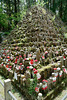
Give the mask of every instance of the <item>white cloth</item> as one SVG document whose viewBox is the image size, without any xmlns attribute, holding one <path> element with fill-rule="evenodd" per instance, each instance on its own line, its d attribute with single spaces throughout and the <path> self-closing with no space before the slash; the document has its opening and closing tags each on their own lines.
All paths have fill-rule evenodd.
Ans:
<svg viewBox="0 0 67 100">
<path fill-rule="evenodd" d="M 17 74 L 18 73 L 14 72 L 14 79 L 18 80 L 17 79 Z"/>
<path fill-rule="evenodd" d="M 47 82 L 46 84 L 41 87 L 43 88 L 47 87 Z"/>
<path fill-rule="evenodd" d="M 53 77 L 53 81 L 56 81 L 56 77 Z"/>
<path fill-rule="evenodd" d="M 37 75 L 37 79 L 40 79 L 41 77 L 42 76 L 38 73 L 35 75 Z"/>
</svg>

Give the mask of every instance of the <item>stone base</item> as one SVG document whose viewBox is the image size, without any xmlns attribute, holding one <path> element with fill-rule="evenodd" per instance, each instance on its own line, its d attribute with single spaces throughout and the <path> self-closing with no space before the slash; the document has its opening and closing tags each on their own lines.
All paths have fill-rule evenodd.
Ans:
<svg viewBox="0 0 67 100">
<path fill-rule="evenodd" d="M 57 84 L 56 88 L 55 88 L 50 91 L 47 91 L 49 92 L 45 95 L 43 95 L 43 100 L 51 100 L 57 96 L 64 88 L 66 85 L 67 87 L 67 79 L 65 78 L 61 83 Z M 28 99 L 26 100 L 35 100 L 37 97 L 34 96 L 29 94 L 28 89 L 27 91 L 26 87 L 24 87 L 19 84 L 12 79 L 11 81 L 14 86 Z M 0 74 L 6 78 L 10 77 L 5 74 L 3 74 L 3 72 L 1 70 L 0 68 Z M 9 72 L 9 74 L 10 74 L 10 73 Z"/>
</svg>

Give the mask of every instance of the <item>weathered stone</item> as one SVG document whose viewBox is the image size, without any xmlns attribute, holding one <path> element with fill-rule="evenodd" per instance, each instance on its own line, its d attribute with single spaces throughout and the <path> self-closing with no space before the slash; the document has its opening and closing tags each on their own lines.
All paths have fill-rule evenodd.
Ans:
<svg viewBox="0 0 67 100">
<path fill-rule="evenodd" d="M 9 78 L 12 79 L 13 79 L 13 73 L 12 69 L 9 73 Z"/>
</svg>

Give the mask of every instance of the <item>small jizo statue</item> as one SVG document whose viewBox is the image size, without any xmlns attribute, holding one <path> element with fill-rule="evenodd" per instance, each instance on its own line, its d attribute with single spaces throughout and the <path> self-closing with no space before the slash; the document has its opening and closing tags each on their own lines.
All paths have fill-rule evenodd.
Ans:
<svg viewBox="0 0 67 100">
<path fill-rule="evenodd" d="M 63 72 L 64 71 L 60 70 L 59 75 L 59 82 L 63 81 L 62 80 Z"/>
<path fill-rule="evenodd" d="M 18 73 L 14 72 L 14 79 L 17 80 L 17 74 Z"/>
<path fill-rule="evenodd" d="M 46 94 L 47 91 L 47 87 L 48 89 L 47 83 L 48 81 L 44 79 L 42 82 L 43 82 L 42 89 L 42 91 L 43 89 Z"/>
<path fill-rule="evenodd" d="M 52 74 L 53 86 L 54 88 L 56 85 L 56 78 L 55 73 L 52 73 Z"/>
<path fill-rule="evenodd" d="M 26 86 L 26 78 L 23 78 L 22 83 L 23 86 Z"/>
<path fill-rule="evenodd" d="M 54 68 L 55 77 L 58 77 L 58 73 L 57 68 Z"/>
<path fill-rule="evenodd" d="M 39 93 L 37 99 L 38 100 L 43 100 L 42 93 Z"/>
<path fill-rule="evenodd" d="M 37 86 L 35 88 L 36 95 L 38 95 L 40 87 L 40 85 L 38 83 Z"/>
<path fill-rule="evenodd" d="M 59 83 L 59 79 L 60 67 L 57 68 L 58 76 L 58 81 Z"/>
<path fill-rule="evenodd" d="M 48 51 L 45 51 L 45 60 L 48 56 Z"/>
<path fill-rule="evenodd" d="M 67 71 L 65 67 L 66 66 L 62 66 L 63 73 L 63 77 L 64 79 L 67 75 Z"/>
<path fill-rule="evenodd" d="M 63 56 L 63 64 L 65 67 L 66 58 L 67 57 Z"/>
<path fill-rule="evenodd" d="M 37 76 L 37 80 L 40 80 L 41 78 L 41 77 L 40 73 L 37 73 L 36 76 Z"/>
<path fill-rule="evenodd" d="M 31 78 L 31 74 L 29 70 L 27 70 L 25 74 L 26 75 L 26 79 Z"/>
</svg>

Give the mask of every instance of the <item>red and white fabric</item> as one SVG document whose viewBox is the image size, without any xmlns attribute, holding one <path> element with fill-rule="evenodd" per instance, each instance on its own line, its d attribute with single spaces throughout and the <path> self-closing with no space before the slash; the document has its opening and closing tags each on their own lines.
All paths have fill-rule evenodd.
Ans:
<svg viewBox="0 0 67 100">
<path fill-rule="evenodd" d="M 46 84 L 42 86 L 42 90 L 46 90 L 47 88 L 47 82 Z"/>
<path fill-rule="evenodd" d="M 55 77 L 58 77 L 58 73 L 59 72 L 55 73 Z"/>
<path fill-rule="evenodd" d="M 65 67 L 63 70 L 67 75 L 67 71 Z"/>
<path fill-rule="evenodd" d="M 56 77 L 51 78 L 53 79 L 53 82 L 56 82 Z"/>
<path fill-rule="evenodd" d="M 41 79 L 41 76 L 38 72 L 36 75 L 38 80 Z"/>
<path fill-rule="evenodd" d="M 63 72 L 62 71 L 59 73 L 59 77 L 62 77 Z"/>
<path fill-rule="evenodd" d="M 38 94 L 39 90 L 39 87 L 35 87 L 35 90 Z"/>
</svg>

